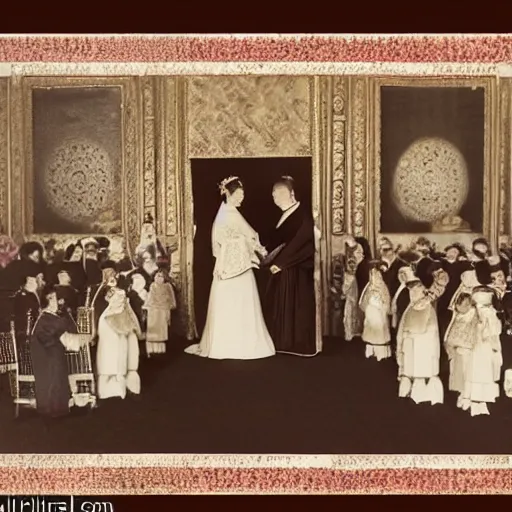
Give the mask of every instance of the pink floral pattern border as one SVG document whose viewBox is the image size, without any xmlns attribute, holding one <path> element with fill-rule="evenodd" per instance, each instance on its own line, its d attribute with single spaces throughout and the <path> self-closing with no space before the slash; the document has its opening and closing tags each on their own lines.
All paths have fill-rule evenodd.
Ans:
<svg viewBox="0 0 512 512">
<path fill-rule="evenodd" d="M 150 36 L 144 35 L 104 36 L 0 36 L 0 62 L 186 62 L 358 62 L 433 63 L 439 62 L 462 63 L 512 63 L 512 35 L 498 35 L 381 35 L 367 36 L 361 35 L 329 36 L 301 35 L 293 36 L 235 36 Z"/>
<path fill-rule="evenodd" d="M 273 467 L 252 467 L 248 456 L 233 456 L 239 463 L 217 465 L 216 461 L 220 456 L 190 455 L 190 461 L 202 460 L 201 464 L 172 464 L 160 461 L 161 455 L 147 455 L 155 464 L 131 464 L 129 456 L 105 456 L 109 461 L 100 463 L 95 455 L 78 457 L 90 459 L 90 464 L 70 464 L 66 455 L 51 455 L 52 463 L 45 463 L 46 455 L 27 456 L 5 455 L 0 457 L 0 494 L 169 494 L 234 493 L 267 494 L 485 494 L 489 493 L 508 494 L 512 492 L 512 477 L 507 456 L 499 457 L 502 462 L 485 464 L 490 456 L 469 464 L 460 456 L 438 456 L 424 464 L 407 466 L 416 456 L 391 456 L 398 464 L 374 466 L 387 457 L 371 456 L 350 456 L 356 463 L 346 465 L 342 462 L 331 467 L 308 465 L 308 455 L 300 466 L 276 463 Z M 54 65 L 59 69 L 71 70 L 89 64 L 101 64 L 103 73 L 111 66 L 115 73 L 124 65 L 143 63 L 197 63 L 196 71 L 201 72 L 201 66 L 232 63 L 251 63 L 246 72 L 257 72 L 257 63 L 283 65 L 306 63 L 316 69 L 314 64 L 381 64 L 388 72 L 405 70 L 404 65 L 422 65 L 431 72 L 474 69 L 479 74 L 494 71 L 492 65 L 512 65 L 512 35 L 479 36 L 475 35 L 437 36 L 420 35 L 344 36 L 245 36 L 241 35 L 225 36 L 34 36 L 0 36 L 0 65 L 13 65 L 16 72 L 22 73 L 38 63 L 40 73 Z M 410 68 L 421 74 L 421 68 Z"/>
</svg>

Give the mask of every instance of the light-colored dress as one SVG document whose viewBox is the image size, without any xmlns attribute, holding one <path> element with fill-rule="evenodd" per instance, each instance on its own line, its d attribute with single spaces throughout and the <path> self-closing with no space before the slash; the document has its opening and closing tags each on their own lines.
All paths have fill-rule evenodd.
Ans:
<svg viewBox="0 0 512 512">
<path fill-rule="evenodd" d="M 476 294 L 475 298 L 477 314 L 479 321 L 474 332 L 475 341 L 468 364 L 463 395 L 466 404 L 470 403 L 470 411 L 472 416 L 484 414 L 489 414 L 487 403 L 494 403 L 499 394 L 499 384 L 502 363 L 503 363 L 500 338 L 502 326 L 495 309 L 490 305 L 479 304 L 479 294 Z"/>
<path fill-rule="evenodd" d="M 390 343 L 391 337 L 389 323 L 389 317 L 391 302 L 389 291 L 384 281 L 380 272 L 372 271 L 369 282 L 364 289 L 360 301 L 360 307 L 364 314 L 364 324 L 362 338 L 366 345 L 366 358 L 375 357 L 378 361 L 391 357 L 392 353 Z"/>
<path fill-rule="evenodd" d="M 475 340 L 475 332 L 478 321 L 477 313 L 475 307 L 463 308 L 456 305 L 452 318 L 445 335 L 444 345 L 450 362 L 449 390 L 462 394 L 464 390 L 465 386 L 467 372 L 470 359 Z M 462 399 L 460 398 L 457 403 L 458 407 L 463 407 Z"/>
<path fill-rule="evenodd" d="M 114 397 L 125 398 L 127 390 L 135 394 L 139 394 L 141 386 L 138 370 L 139 362 L 139 349 L 138 338 L 141 334 L 138 320 L 129 303 L 124 290 L 116 289 L 113 296 L 109 300 L 109 304 L 100 317 L 98 328 L 97 368 L 98 378 L 98 398 L 103 399 Z"/>
<path fill-rule="evenodd" d="M 446 284 L 435 281 L 429 289 L 420 283 L 410 290 L 410 303 L 401 318 L 397 334 L 397 361 L 399 369 L 399 397 L 410 397 L 415 403 L 429 402 L 433 405 L 444 402 L 444 395 L 442 383 L 439 377 L 440 355 L 440 338 L 438 321 L 434 303 L 444 292 Z"/>
<path fill-rule="evenodd" d="M 161 354 L 166 352 L 166 344 L 169 334 L 169 328 L 171 324 L 171 311 L 176 309 L 176 299 L 173 287 L 170 283 L 155 283 L 151 284 L 147 299 L 143 307 L 147 310 L 146 350 L 148 355 L 153 354 Z"/>
<path fill-rule="evenodd" d="M 212 251 L 216 260 L 214 269 L 209 301 L 207 319 L 200 343 L 188 347 L 185 352 L 213 359 L 228 359 L 247 360 L 265 358 L 275 355 L 275 348 L 264 319 L 259 295 L 253 269 L 258 267 L 259 260 L 256 251 L 264 254 L 265 250 L 260 244 L 258 235 L 234 206 L 222 202 L 212 228 Z"/>
</svg>

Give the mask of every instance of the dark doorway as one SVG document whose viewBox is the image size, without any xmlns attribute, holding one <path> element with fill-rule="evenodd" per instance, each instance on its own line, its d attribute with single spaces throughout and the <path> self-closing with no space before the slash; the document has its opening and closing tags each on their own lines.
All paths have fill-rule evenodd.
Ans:
<svg viewBox="0 0 512 512">
<path fill-rule="evenodd" d="M 194 205 L 194 222 L 196 226 L 196 232 L 194 240 L 194 260 L 193 264 L 194 286 L 194 300 L 197 330 L 200 337 L 205 324 L 214 263 L 211 246 L 211 229 L 221 201 L 218 185 L 225 177 L 238 176 L 244 184 L 245 198 L 240 211 L 260 236 L 261 243 L 265 245 L 268 238 L 281 216 L 281 212 L 275 205 L 272 198 L 272 186 L 277 179 L 284 175 L 293 176 L 296 186 L 296 196 L 306 207 L 311 208 L 312 202 L 312 159 L 308 157 L 284 157 L 278 158 L 191 159 L 192 188 Z M 256 274 L 261 294 L 265 287 L 265 274 L 262 270 Z"/>
</svg>

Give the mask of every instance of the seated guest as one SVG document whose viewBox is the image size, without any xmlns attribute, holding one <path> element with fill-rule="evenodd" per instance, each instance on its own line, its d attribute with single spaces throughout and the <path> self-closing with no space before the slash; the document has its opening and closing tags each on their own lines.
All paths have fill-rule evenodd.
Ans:
<svg viewBox="0 0 512 512">
<path fill-rule="evenodd" d="M 68 364 L 65 351 L 79 351 L 82 346 L 90 341 L 90 335 L 76 334 L 76 326 L 69 316 L 60 314 L 56 291 L 51 286 L 47 286 L 42 295 L 42 311 L 35 323 L 30 340 L 31 357 L 35 381 L 35 385 L 37 409 L 40 414 L 51 417 L 59 417 L 68 414 L 70 409 L 71 393 L 69 382 Z"/>
</svg>

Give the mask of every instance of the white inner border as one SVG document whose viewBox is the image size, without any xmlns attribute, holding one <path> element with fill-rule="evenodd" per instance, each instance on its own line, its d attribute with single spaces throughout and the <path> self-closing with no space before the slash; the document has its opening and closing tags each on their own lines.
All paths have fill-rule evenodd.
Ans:
<svg viewBox="0 0 512 512">
<path fill-rule="evenodd" d="M 391 469 L 512 469 L 512 456 L 504 455 L 278 455 L 246 455 L 236 454 L 214 455 L 189 454 L 36 454 L 16 455 L 0 455 L 0 470 L 9 468 L 52 469 L 96 467 L 103 468 L 142 468 L 146 467 L 177 468 L 268 468 L 283 469 L 303 468 L 349 470 Z"/>
<path fill-rule="evenodd" d="M 151 75 L 155 76 L 176 75 L 276 75 L 371 75 L 394 76 L 457 76 L 462 77 L 487 76 L 512 77 L 512 64 L 480 63 L 403 63 L 381 62 L 280 62 L 139 62 L 119 63 L 113 62 L 83 63 L 62 62 L 0 63 L 0 77 L 17 76 L 138 76 Z"/>
</svg>

